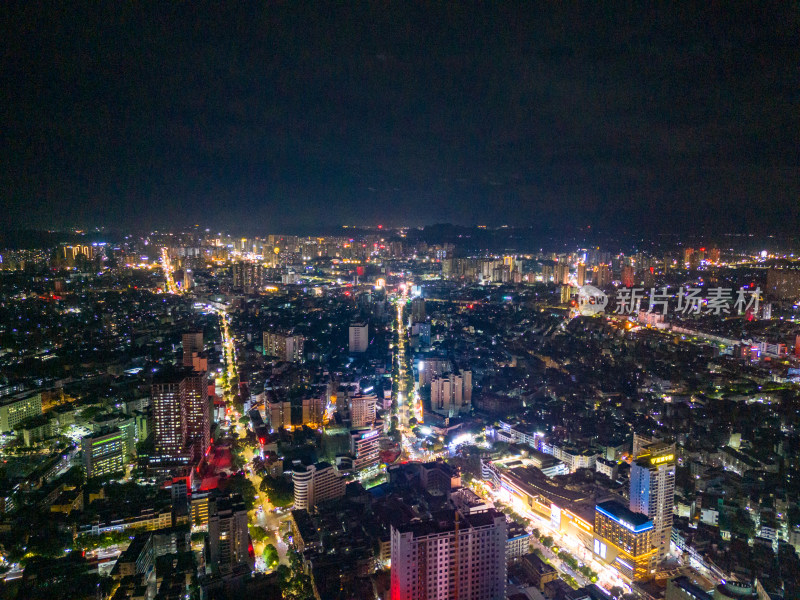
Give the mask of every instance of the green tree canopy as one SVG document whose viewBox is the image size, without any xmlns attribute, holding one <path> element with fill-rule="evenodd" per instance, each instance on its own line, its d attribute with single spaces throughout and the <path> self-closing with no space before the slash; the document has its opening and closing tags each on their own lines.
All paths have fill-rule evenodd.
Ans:
<svg viewBox="0 0 800 600">
<path fill-rule="evenodd" d="M 294 496 L 293 484 L 282 477 L 263 477 L 260 488 L 262 492 L 266 493 L 271 503 L 277 507 L 287 507 L 293 504 Z"/>
</svg>

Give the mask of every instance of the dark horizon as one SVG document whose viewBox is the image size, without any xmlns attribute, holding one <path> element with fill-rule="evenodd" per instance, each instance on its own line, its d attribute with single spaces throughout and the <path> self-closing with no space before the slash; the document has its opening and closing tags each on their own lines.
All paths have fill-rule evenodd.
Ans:
<svg viewBox="0 0 800 600">
<path fill-rule="evenodd" d="M 183 229 L 193 225 L 253 233 L 329 228 L 337 224 L 398 226 L 435 224 L 532 226 L 543 231 L 591 226 L 604 232 L 737 233 L 793 233 L 800 223 L 798 78 L 800 9 L 796 3 L 761 3 L 748 6 L 645 6 L 626 10 L 614 5 L 420 5 L 404 4 L 221 6 L 188 5 L 6 8 L 3 36 L 8 45 L 0 60 L 4 138 L 0 151 L 1 229 L 91 227 Z"/>
</svg>

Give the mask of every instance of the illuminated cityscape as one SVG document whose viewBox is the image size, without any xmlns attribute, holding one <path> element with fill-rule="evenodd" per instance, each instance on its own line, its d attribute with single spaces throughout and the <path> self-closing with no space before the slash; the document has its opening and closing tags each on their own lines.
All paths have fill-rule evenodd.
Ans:
<svg viewBox="0 0 800 600">
<path fill-rule="evenodd" d="M 364 2 L 10 7 L 3 23 L 4 139 L 0 156 L 0 598 L 12 600 L 786 600 L 800 597 L 800 201 L 798 85 L 800 14 L 796 6 L 395 3 Z"/>
</svg>

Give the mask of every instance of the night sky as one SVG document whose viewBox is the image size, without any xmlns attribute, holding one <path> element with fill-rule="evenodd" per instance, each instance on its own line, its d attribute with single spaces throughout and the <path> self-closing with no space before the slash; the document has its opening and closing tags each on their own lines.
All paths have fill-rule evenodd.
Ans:
<svg viewBox="0 0 800 600">
<path fill-rule="evenodd" d="M 798 3 L 632 3 L 636 9 L 620 10 L 621 3 L 374 3 L 338 2 L 223 4 L 107 2 L 90 8 L 55 2 L 46 10 L 30 2 L 0 8 L 0 224 L 6 228 L 83 226 L 182 227 L 193 224 L 256 234 L 338 224 L 423 225 L 433 223 L 533 225 L 551 229 L 566 225 L 654 232 L 701 230 L 749 232 L 800 230 L 800 8 Z"/>
</svg>

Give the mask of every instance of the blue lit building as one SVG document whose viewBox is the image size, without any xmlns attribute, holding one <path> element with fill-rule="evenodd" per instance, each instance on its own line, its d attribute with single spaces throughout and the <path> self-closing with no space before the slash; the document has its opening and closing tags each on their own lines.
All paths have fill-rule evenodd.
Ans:
<svg viewBox="0 0 800 600">
<path fill-rule="evenodd" d="M 656 562 L 661 560 L 669 553 L 674 510 L 675 464 L 675 445 L 658 442 L 643 447 L 640 454 L 631 465 L 630 482 L 630 510 L 644 515 L 652 520 L 654 528 L 653 543 L 657 550 Z"/>
</svg>

